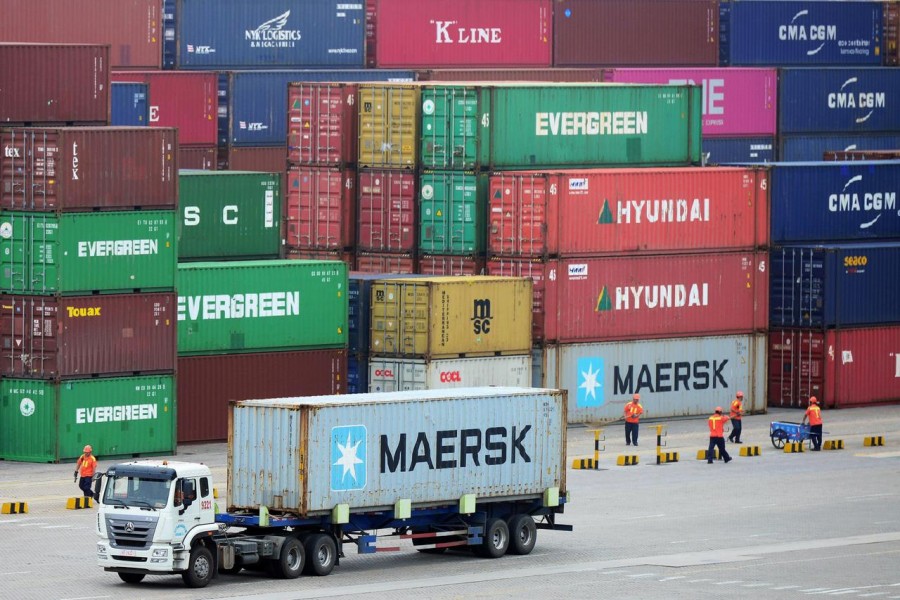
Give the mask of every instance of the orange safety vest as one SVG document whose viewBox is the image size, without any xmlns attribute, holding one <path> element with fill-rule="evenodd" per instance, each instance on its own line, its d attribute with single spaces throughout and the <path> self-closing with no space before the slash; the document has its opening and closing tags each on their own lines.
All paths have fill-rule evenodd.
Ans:
<svg viewBox="0 0 900 600">
<path fill-rule="evenodd" d="M 807 408 L 806 415 L 809 420 L 809 425 L 822 425 L 821 410 L 818 405 L 812 405 Z"/>
<path fill-rule="evenodd" d="M 731 405 L 731 410 L 730 414 L 731 418 L 737 420 L 741 420 L 742 412 L 742 401 L 738 399 L 734 399 Z"/>
<path fill-rule="evenodd" d="M 638 423 L 640 416 L 643 412 L 643 406 L 639 403 L 630 402 L 625 405 L 624 414 L 626 422 L 631 423 Z"/>
<path fill-rule="evenodd" d="M 723 415 L 715 414 L 709 417 L 709 421 L 710 438 L 719 437 L 724 437 L 724 423 L 729 420 L 729 417 Z"/>
<path fill-rule="evenodd" d="M 87 456 L 83 454 L 78 460 L 75 467 L 79 470 L 80 477 L 93 477 L 96 468 L 97 460 L 93 455 Z"/>
</svg>

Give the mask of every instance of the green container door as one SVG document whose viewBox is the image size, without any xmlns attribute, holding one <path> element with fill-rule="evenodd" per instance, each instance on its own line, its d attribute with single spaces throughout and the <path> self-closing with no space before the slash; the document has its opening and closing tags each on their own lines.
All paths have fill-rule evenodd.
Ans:
<svg viewBox="0 0 900 600">
<path fill-rule="evenodd" d="M 36 462 L 53 462 L 76 459 L 82 452 L 84 445 L 91 444 L 95 455 L 101 460 L 113 457 L 175 453 L 175 388 L 173 375 L 146 377 L 105 378 L 56 382 L 35 380 L 5 379 L 0 382 L 0 458 Z"/>
<path fill-rule="evenodd" d="M 458 171 L 428 171 L 421 174 L 419 187 L 420 243 L 419 248 L 423 253 L 435 254 L 468 255 L 482 253 L 484 249 L 487 194 L 487 175 Z"/>
<path fill-rule="evenodd" d="M 179 202 L 181 217 L 181 236 L 178 243 L 178 255 L 181 260 L 191 260 L 231 258 L 277 258 L 280 252 L 281 185 L 280 174 L 257 172 L 180 170 L 179 175 Z"/>
<path fill-rule="evenodd" d="M 348 276 L 346 264 L 340 261 L 270 260 L 211 263 L 181 263 L 178 268 L 178 354 L 185 355 L 254 352 L 308 348 L 346 348 L 348 311 L 347 288 Z"/>
<path fill-rule="evenodd" d="M 418 86 L 373 83 L 359 85 L 359 123 L 358 166 L 376 168 L 412 168 L 416 167 L 419 118 L 419 90 Z"/>
<path fill-rule="evenodd" d="M 482 122 L 490 113 L 490 89 L 482 87 L 440 86 L 432 87 L 423 87 L 421 94 L 422 114 L 420 127 L 421 135 L 421 167 L 428 169 L 468 170 L 476 169 L 489 161 L 489 130 L 486 126 L 488 122 Z"/>
<path fill-rule="evenodd" d="M 61 214 L 4 212 L 0 217 L 0 258 L 3 262 L 0 283 L 3 292 L 28 294 L 62 294 L 117 293 L 139 291 L 165 291 L 174 289 L 176 261 L 176 215 L 174 211 L 132 211 L 128 212 L 68 213 Z"/>
</svg>

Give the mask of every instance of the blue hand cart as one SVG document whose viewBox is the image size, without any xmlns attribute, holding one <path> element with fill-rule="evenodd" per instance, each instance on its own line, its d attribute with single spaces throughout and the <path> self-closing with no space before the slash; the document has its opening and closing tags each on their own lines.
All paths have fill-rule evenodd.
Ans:
<svg viewBox="0 0 900 600">
<path fill-rule="evenodd" d="M 784 448 L 786 442 L 801 442 L 809 441 L 809 436 L 810 430 L 809 426 L 801 423 L 773 421 L 770 425 L 770 435 L 772 443 L 774 447 L 780 449 Z"/>
</svg>

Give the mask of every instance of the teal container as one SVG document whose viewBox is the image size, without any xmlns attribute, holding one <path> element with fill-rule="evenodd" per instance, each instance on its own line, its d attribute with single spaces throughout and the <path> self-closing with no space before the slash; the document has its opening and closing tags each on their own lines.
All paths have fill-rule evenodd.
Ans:
<svg viewBox="0 0 900 600">
<path fill-rule="evenodd" d="M 287 260 L 181 263 L 178 267 L 178 355 L 221 354 L 315 348 L 342 348 L 347 346 L 348 301 L 347 297 L 348 279 L 347 265 L 339 261 Z"/>
<path fill-rule="evenodd" d="M 490 163 L 489 127 L 491 88 L 485 87 L 439 85 L 423 87 L 421 94 L 420 163 L 425 169 L 459 170 L 471 170 Z M 483 115 L 489 120 L 482 123 Z"/>
<path fill-rule="evenodd" d="M 419 191 L 419 248 L 421 252 L 429 254 L 466 255 L 483 253 L 485 246 L 485 232 L 488 178 L 486 173 L 455 171 L 427 171 L 420 174 Z"/>
</svg>

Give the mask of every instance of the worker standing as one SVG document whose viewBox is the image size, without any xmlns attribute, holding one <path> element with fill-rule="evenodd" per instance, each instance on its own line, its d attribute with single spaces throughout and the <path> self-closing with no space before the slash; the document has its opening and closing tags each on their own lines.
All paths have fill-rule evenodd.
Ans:
<svg viewBox="0 0 900 600">
<path fill-rule="evenodd" d="M 809 406 L 804 416 L 802 423 L 805 424 L 808 422 L 810 426 L 810 439 L 813 446 L 812 451 L 820 451 L 822 440 L 822 425 L 821 410 L 816 397 L 812 396 L 809 400 Z"/>
<path fill-rule="evenodd" d="M 639 422 L 644 410 L 640 402 L 640 395 L 634 392 L 631 402 L 626 403 L 624 410 L 625 424 L 625 437 L 627 446 L 633 445 L 638 447 Z"/>
<path fill-rule="evenodd" d="M 741 440 L 743 407 L 742 408 L 743 396 L 743 391 L 738 391 L 734 400 L 732 401 L 730 409 L 730 418 L 732 425 L 732 430 L 728 438 L 729 441 L 738 444 L 742 444 Z"/>
<path fill-rule="evenodd" d="M 96 469 L 97 461 L 92 453 L 92 445 L 86 445 L 83 449 L 83 453 L 78 459 L 76 463 L 75 479 L 78 481 L 79 487 L 82 491 L 84 497 L 92 497 L 91 485 L 92 479 Z"/>
<path fill-rule="evenodd" d="M 725 447 L 724 430 L 724 424 L 731 418 L 724 415 L 722 407 L 716 407 L 715 412 L 708 420 L 710 438 L 707 453 L 707 463 L 711 465 L 715 457 L 715 450 L 718 449 L 721 456 L 727 464 L 732 460 Z"/>
</svg>

